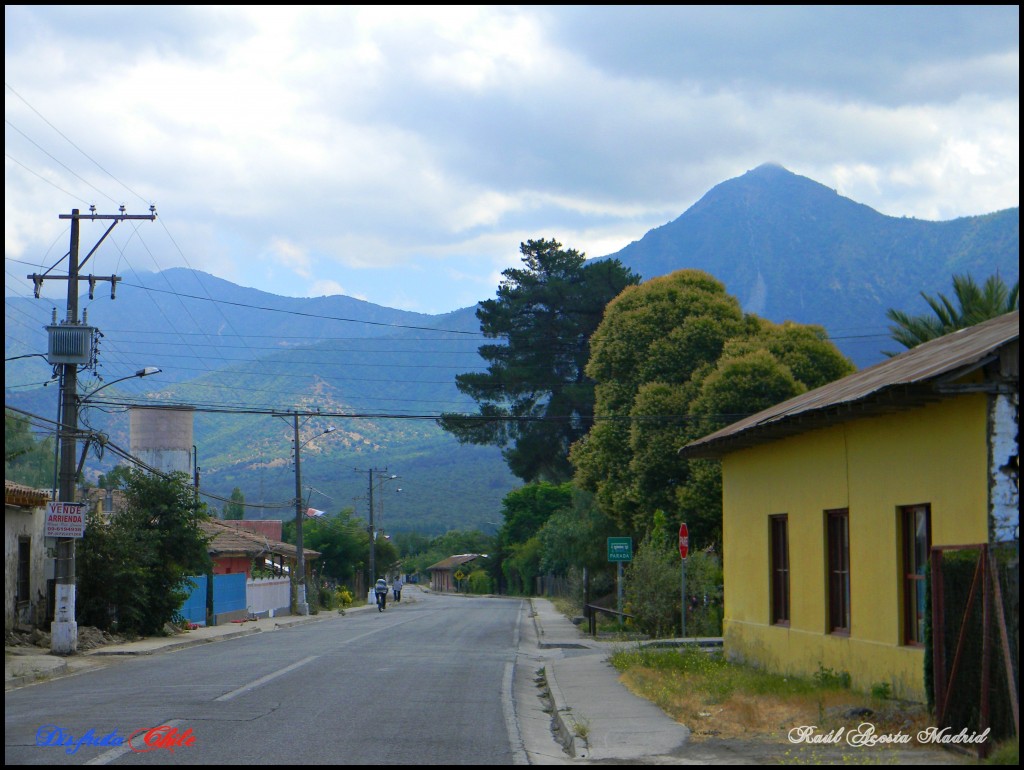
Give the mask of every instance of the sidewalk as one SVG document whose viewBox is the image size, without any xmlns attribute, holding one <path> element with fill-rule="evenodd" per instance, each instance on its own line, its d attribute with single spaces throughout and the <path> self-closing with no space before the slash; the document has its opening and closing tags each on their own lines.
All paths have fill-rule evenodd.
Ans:
<svg viewBox="0 0 1024 770">
<path fill-rule="evenodd" d="M 534 762 L 539 764 L 588 763 L 667 764 L 846 764 L 854 762 L 908 765 L 953 765 L 973 763 L 971 759 L 943 749 L 888 746 L 866 747 L 799 745 L 761 739 L 713 739 L 690 742 L 690 730 L 667 715 L 655 704 L 632 694 L 619 680 L 619 674 L 607 660 L 615 650 L 636 643 L 595 640 L 558 611 L 549 600 L 535 598 L 530 600 L 546 681 L 552 701 L 553 719 L 567 752 L 576 759 Z M 685 643 L 712 647 L 720 645 L 721 639 L 685 639 Z M 676 646 L 684 642 L 681 638 L 650 643 L 657 647 Z"/>
<path fill-rule="evenodd" d="M 608 661 L 608 655 L 628 643 L 593 639 L 556 609 L 551 601 L 534 597 L 530 602 L 539 646 L 544 652 L 544 675 L 552 704 L 552 716 L 563 744 L 572 757 L 589 761 L 626 762 L 659 756 L 669 758 L 678 757 L 688 742 L 690 730 L 666 715 L 656 704 L 632 694 L 619 680 L 619 673 Z"/>
</svg>

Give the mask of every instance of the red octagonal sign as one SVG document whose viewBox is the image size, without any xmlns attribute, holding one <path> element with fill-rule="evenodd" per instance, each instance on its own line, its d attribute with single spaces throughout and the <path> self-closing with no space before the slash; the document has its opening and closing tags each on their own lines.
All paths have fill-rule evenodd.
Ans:
<svg viewBox="0 0 1024 770">
<path fill-rule="evenodd" d="M 683 560 L 687 559 L 689 543 L 688 530 L 686 523 L 682 523 L 680 526 L 679 535 L 679 549 L 680 555 Z"/>
</svg>

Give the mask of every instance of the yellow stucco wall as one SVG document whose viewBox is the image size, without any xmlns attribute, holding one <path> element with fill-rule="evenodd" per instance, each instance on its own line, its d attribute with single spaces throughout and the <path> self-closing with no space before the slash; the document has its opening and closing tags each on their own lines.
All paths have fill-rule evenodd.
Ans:
<svg viewBox="0 0 1024 770">
<path fill-rule="evenodd" d="M 877 418 L 856 419 L 731 454 L 723 460 L 723 527 L 726 651 L 731 657 L 790 673 L 812 674 L 821 667 L 850 672 L 854 687 L 866 690 L 876 683 L 888 682 L 897 696 L 924 700 L 923 649 L 902 645 L 899 507 L 930 503 L 933 546 L 987 542 L 987 500 L 986 397 L 971 395 Z M 849 509 L 850 549 L 851 629 L 848 637 L 826 633 L 827 580 L 824 510 Z M 791 619 L 789 628 L 770 625 L 769 518 L 773 514 L 787 514 L 789 524 Z"/>
</svg>

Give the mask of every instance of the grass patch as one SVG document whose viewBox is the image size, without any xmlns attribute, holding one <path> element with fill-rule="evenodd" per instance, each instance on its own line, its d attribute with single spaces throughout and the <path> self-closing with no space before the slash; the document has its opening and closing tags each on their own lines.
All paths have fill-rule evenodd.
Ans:
<svg viewBox="0 0 1024 770">
<path fill-rule="evenodd" d="M 990 756 L 985 760 L 985 764 L 1000 765 L 1019 765 L 1019 739 L 1014 739 L 998 744 Z"/>
<path fill-rule="evenodd" d="M 793 726 L 814 725 L 820 734 L 841 727 L 851 730 L 866 721 L 871 722 L 879 733 L 915 735 L 930 723 L 925 706 L 897 701 L 850 690 L 849 674 L 822 668 L 812 677 L 786 676 L 728 662 L 718 653 L 709 653 L 694 647 L 669 649 L 634 646 L 614 652 L 610 662 L 622 673 L 622 680 L 632 692 L 655 703 L 676 720 L 689 727 L 695 742 L 712 738 L 762 740 L 789 745 L 788 735 Z"/>
</svg>

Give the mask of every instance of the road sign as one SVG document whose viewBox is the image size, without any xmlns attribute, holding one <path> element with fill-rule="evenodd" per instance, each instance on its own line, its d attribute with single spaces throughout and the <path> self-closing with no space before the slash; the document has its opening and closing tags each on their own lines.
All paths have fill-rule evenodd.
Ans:
<svg viewBox="0 0 1024 770">
<path fill-rule="evenodd" d="M 688 531 L 688 526 L 683 522 L 680 526 L 679 535 L 679 550 L 682 560 L 686 560 L 688 555 L 689 542 Z"/>
<path fill-rule="evenodd" d="M 49 502 L 45 522 L 44 537 L 65 538 L 84 538 L 85 524 L 85 512 L 83 503 Z"/>
<path fill-rule="evenodd" d="M 607 539 L 608 551 L 608 562 L 625 562 L 632 561 L 632 538 L 628 537 L 610 537 Z"/>
</svg>

